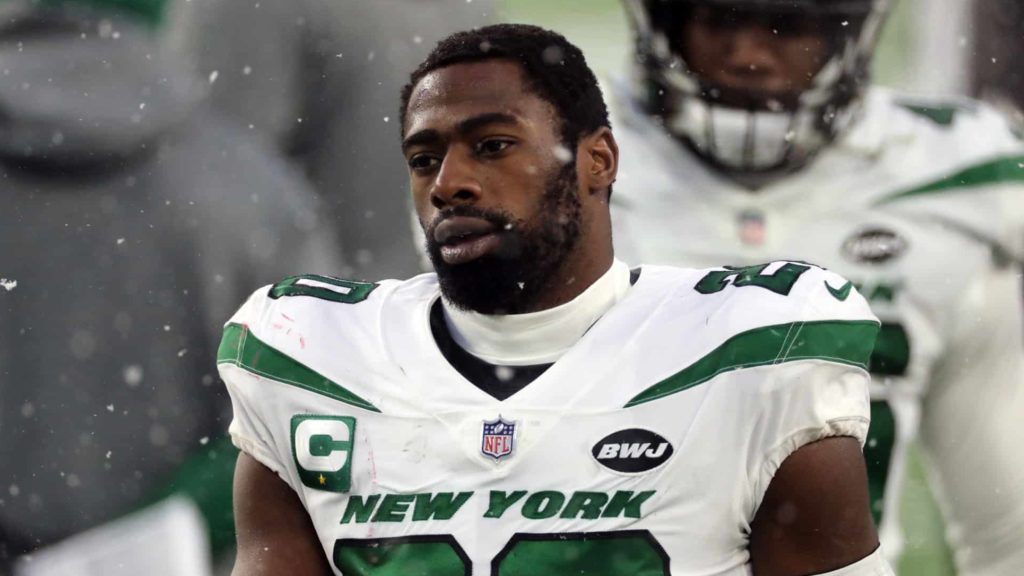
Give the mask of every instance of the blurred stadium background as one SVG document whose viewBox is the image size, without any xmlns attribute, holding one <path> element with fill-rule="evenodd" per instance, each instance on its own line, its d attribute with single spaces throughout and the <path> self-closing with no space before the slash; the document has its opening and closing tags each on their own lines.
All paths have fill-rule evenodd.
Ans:
<svg viewBox="0 0 1024 576">
<path fill-rule="evenodd" d="M 497 19 L 502 21 L 532 23 L 559 31 L 585 51 L 590 66 L 605 80 L 621 73 L 628 58 L 629 34 L 620 0 L 501 0 Z M 936 41 L 952 55 L 965 46 L 948 24 L 944 33 L 950 35 L 948 46 L 942 46 L 943 39 L 934 36 L 941 23 L 922 25 L 921 17 L 936 13 L 917 10 L 924 3 L 938 0 L 903 0 L 898 2 L 886 29 L 875 63 L 875 80 L 881 84 L 915 92 L 955 92 L 960 90 L 966 71 L 927 65 L 928 60 L 922 56 Z M 944 542 L 941 516 L 925 480 L 919 452 L 913 451 L 910 456 L 907 490 L 903 497 L 901 518 L 908 540 L 897 570 L 900 576 L 953 576 L 955 572 L 951 555 Z M 955 10 L 954 2 L 937 2 Z M 953 20 L 947 10 L 943 23 Z M 965 54 L 960 61 L 967 62 Z"/>
</svg>

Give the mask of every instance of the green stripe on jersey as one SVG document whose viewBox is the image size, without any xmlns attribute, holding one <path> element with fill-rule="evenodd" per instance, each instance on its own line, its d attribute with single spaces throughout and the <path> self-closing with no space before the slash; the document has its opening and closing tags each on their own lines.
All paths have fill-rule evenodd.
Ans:
<svg viewBox="0 0 1024 576">
<path fill-rule="evenodd" d="M 217 364 L 227 363 L 233 364 L 255 374 L 325 396 L 366 410 L 381 412 L 375 406 L 334 382 L 263 342 L 253 335 L 247 326 L 231 323 L 226 326 L 217 355 Z"/>
<path fill-rule="evenodd" d="M 893 194 L 880 200 L 877 204 L 882 204 L 914 196 L 939 193 L 957 189 L 1011 182 L 1024 182 L 1024 156 L 1008 156 L 966 168 L 956 173 L 946 177 L 914 188 Z"/>
<path fill-rule="evenodd" d="M 674 375 L 648 388 L 630 400 L 624 407 L 634 406 L 680 392 L 704 383 L 721 374 L 735 370 L 802 360 L 823 360 L 866 369 L 879 327 L 874 321 L 817 321 L 791 323 L 758 328 L 735 335 L 711 352 Z"/>
</svg>

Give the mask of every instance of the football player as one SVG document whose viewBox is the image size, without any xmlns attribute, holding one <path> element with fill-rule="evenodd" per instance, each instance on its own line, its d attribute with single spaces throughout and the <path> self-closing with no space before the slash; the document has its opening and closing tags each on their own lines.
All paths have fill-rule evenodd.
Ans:
<svg viewBox="0 0 1024 576">
<path fill-rule="evenodd" d="M 559 35 L 532 26 L 499 25 L 454 35 L 441 42 L 413 74 L 402 98 L 401 126 L 413 197 L 435 271 L 406 281 L 353 282 L 325 276 L 297 276 L 257 291 L 227 325 L 217 360 L 235 406 L 230 433 L 243 452 L 236 467 L 235 498 L 239 545 L 236 574 L 455 575 L 477 574 L 702 575 L 892 574 L 880 553 L 870 513 L 862 447 L 869 416 L 866 364 L 879 326 L 865 301 L 844 278 L 807 264 L 786 261 L 750 268 L 683 269 L 653 266 L 632 270 L 613 257 L 608 201 L 619 157 L 600 90 L 580 51 Z"/>
<path fill-rule="evenodd" d="M 900 550 L 896 499 L 904 476 L 907 442 L 920 438 L 962 574 L 1024 574 L 1024 462 L 1016 438 L 1024 437 L 1024 377 L 1020 267 L 1024 234 L 1024 150 L 1001 116 L 969 100 L 938 102 L 908 98 L 868 84 L 871 57 L 889 5 L 883 0 L 625 0 L 636 41 L 632 76 L 617 86 L 613 118 L 623 151 L 614 208 L 617 252 L 630 261 L 689 266 L 731 262 L 741 266 L 781 258 L 815 261 L 853 280 L 884 324 L 872 360 L 872 428 L 866 448 L 873 509 L 887 554 Z"/>
</svg>

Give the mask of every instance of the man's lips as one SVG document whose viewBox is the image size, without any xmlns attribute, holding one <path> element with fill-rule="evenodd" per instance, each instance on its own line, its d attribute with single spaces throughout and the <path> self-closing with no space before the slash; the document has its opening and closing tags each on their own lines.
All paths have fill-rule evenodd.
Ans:
<svg viewBox="0 0 1024 576">
<path fill-rule="evenodd" d="M 489 221 L 481 218 L 458 216 L 454 216 L 445 219 L 434 228 L 433 238 L 440 246 L 440 252 L 444 261 L 449 264 L 460 264 L 468 262 L 496 249 L 499 244 L 496 225 Z"/>
</svg>

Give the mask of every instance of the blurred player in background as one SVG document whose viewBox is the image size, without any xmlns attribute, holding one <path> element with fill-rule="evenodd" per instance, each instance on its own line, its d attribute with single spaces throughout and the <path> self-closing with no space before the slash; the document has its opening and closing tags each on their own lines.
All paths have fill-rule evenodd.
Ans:
<svg viewBox="0 0 1024 576">
<path fill-rule="evenodd" d="M 1020 271 L 1024 233 L 1024 149 L 1001 116 L 977 102 L 921 102 L 870 85 L 867 71 L 889 4 L 883 0 L 625 0 L 635 35 L 635 63 L 630 79 L 618 85 L 614 121 L 622 147 L 622 165 L 616 191 L 616 242 L 619 253 L 630 261 L 699 266 L 726 260 L 745 266 L 780 258 L 802 259 L 831 267 L 855 281 L 884 323 L 873 359 L 873 423 L 866 450 L 876 517 L 888 554 L 900 552 L 897 509 L 908 442 L 921 439 L 963 575 L 1024 574 L 1024 462 L 1015 441 L 1024 435 L 1024 369 Z"/>
<path fill-rule="evenodd" d="M 231 544 L 230 475 L 235 452 L 215 459 L 226 424 L 227 399 L 217 384 L 212 362 L 223 317 L 253 284 L 313 266 L 332 270 L 338 263 L 329 241 L 318 234 L 316 195 L 284 159 L 211 111 L 202 101 L 202 84 L 192 77 L 185 62 L 158 47 L 165 5 L 162 0 L 83 0 L 79 2 L 10 0 L 0 3 L 0 54 L 4 80 L 0 84 L 0 176 L 3 180 L 0 219 L 0 571 L 4 575 L 16 555 L 34 552 L 29 574 L 117 575 L 114 566 L 137 567 L 137 573 L 165 574 L 171 563 L 135 562 L 150 552 L 165 553 L 188 536 L 179 532 L 173 541 L 133 542 L 131 533 L 147 533 L 138 523 L 117 538 L 96 538 L 72 549 L 78 562 L 41 572 L 54 556 L 39 549 L 118 519 L 167 494 L 190 486 L 207 519 L 216 523 L 215 543 Z"/>
<path fill-rule="evenodd" d="M 486 23 L 494 17 L 495 0 L 213 0 L 179 2 L 176 38 L 208 84 L 214 106 L 225 114 L 240 121 L 253 134 L 267 138 L 298 165 L 322 196 L 325 221 L 344 253 L 347 268 L 337 272 L 351 278 L 405 277 L 419 271 L 416 255 L 407 248 L 413 243 L 408 217 L 407 180 L 392 168 L 402 159 L 395 135 L 398 130 L 393 98 L 415 66 L 438 39 L 454 31 Z"/>
</svg>

